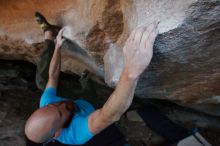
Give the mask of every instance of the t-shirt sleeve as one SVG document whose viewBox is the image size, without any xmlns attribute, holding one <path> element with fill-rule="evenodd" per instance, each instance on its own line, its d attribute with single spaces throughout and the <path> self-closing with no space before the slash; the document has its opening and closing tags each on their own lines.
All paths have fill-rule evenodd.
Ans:
<svg viewBox="0 0 220 146">
<path fill-rule="evenodd" d="M 90 116 L 86 115 L 84 116 L 82 115 L 78 116 L 78 117 L 74 119 L 74 127 L 71 127 L 74 132 L 72 136 L 73 136 L 73 139 L 75 139 L 76 144 L 83 144 L 90 140 L 94 135 L 90 132 L 88 124 L 88 117 Z"/>
<path fill-rule="evenodd" d="M 80 114 L 87 115 L 88 115 L 95 111 L 94 107 L 92 106 L 94 105 L 92 105 L 88 102 L 87 101 L 82 99 L 79 99 L 74 101 L 76 105 L 80 108 Z"/>
<path fill-rule="evenodd" d="M 40 108 L 41 108 L 49 104 L 55 103 L 58 102 L 63 101 L 66 99 L 56 96 L 56 89 L 51 87 L 49 87 L 45 89 L 41 97 L 40 102 L 40 106 L 39 104 Z"/>
<path fill-rule="evenodd" d="M 82 116 L 84 115 L 79 115 L 75 117 L 74 118 L 74 119 L 68 128 L 64 128 L 62 131 L 60 136 L 56 138 L 54 138 L 62 143 L 72 145 L 80 145 L 84 144 L 90 140 L 94 135 L 90 132 L 88 125 L 88 115 Z"/>
</svg>

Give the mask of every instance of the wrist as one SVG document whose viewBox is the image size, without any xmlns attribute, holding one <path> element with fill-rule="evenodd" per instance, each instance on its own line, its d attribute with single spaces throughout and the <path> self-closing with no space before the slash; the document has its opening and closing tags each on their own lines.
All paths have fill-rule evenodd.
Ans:
<svg viewBox="0 0 220 146">
<path fill-rule="evenodd" d="M 138 76 L 135 76 L 129 73 L 129 71 L 126 67 L 122 70 L 124 71 L 122 72 L 121 76 L 127 80 L 127 81 L 136 82 L 138 80 Z"/>
</svg>

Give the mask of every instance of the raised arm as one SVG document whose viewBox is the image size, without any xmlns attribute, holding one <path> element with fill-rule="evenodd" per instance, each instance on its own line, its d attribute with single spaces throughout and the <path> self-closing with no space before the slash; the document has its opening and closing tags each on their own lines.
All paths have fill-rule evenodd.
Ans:
<svg viewBox="0 0 220 146">
<path fill-rule="evenodd" d="M 63 38 L 62 40 L 63 29 L 61 29 L 56 38 L 56 43 L 54 52 L 50 63 L 49 70 L 49 76 L 48 81 L 46 87 L 46 88 L 49 87 L 57 88 L 59 76 L 60 75 L 61 61 L 61 47 L 64 40 Z"/>
<path fill-rule="evenodd" d="M 127 40 L 123 49 L 125 60 L 125 66 L 115 90 L 101 109 L 99 109 L 92 113 L 89 117 L 89 127 L 90 131 L 94 134 L 98 133 L 116 121 L 118 121 L 124 112 L 128 109 L 132 102 L 138 78 L 140 75 L 149 64 L 151 60 L 153 52 L 153 45 L 158 32 L 157 27 L 157 22 L 153 22 L 149 27 L 142 26 L 144 27 L 139 27 L 133 31 Z"/>
</svg>

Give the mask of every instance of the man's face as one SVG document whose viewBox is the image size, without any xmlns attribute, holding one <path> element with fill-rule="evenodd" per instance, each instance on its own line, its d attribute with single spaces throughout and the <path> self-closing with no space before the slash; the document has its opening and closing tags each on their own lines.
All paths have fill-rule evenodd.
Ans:
<svg viewBox="0 0 220 146">
<path fill-rule="evenodd" d="M 62 128 L 63 128 L 69 125 L 69 123 L 71 120 L 74 113 L 74 103 L 71 101 L 64 101 L 60 102 L 48 105 L 49 108 L 53 108 L 51 109 L 54 110 L 54 115 L 55 113 L 57 117 L 57 121 L 59 121 Z"/>
</svg>

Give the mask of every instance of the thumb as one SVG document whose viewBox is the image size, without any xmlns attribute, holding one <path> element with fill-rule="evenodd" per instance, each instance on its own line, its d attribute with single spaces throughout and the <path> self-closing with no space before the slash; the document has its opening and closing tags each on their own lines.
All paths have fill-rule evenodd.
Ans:
<svg viewBox="0 0 220 146">
<path fill-rule="evenodd" d="M 64 32 L 64 28 L 62 28 L 58 33 L 57 37 L 62 38 L 63 32 Z"/>
</svg>

